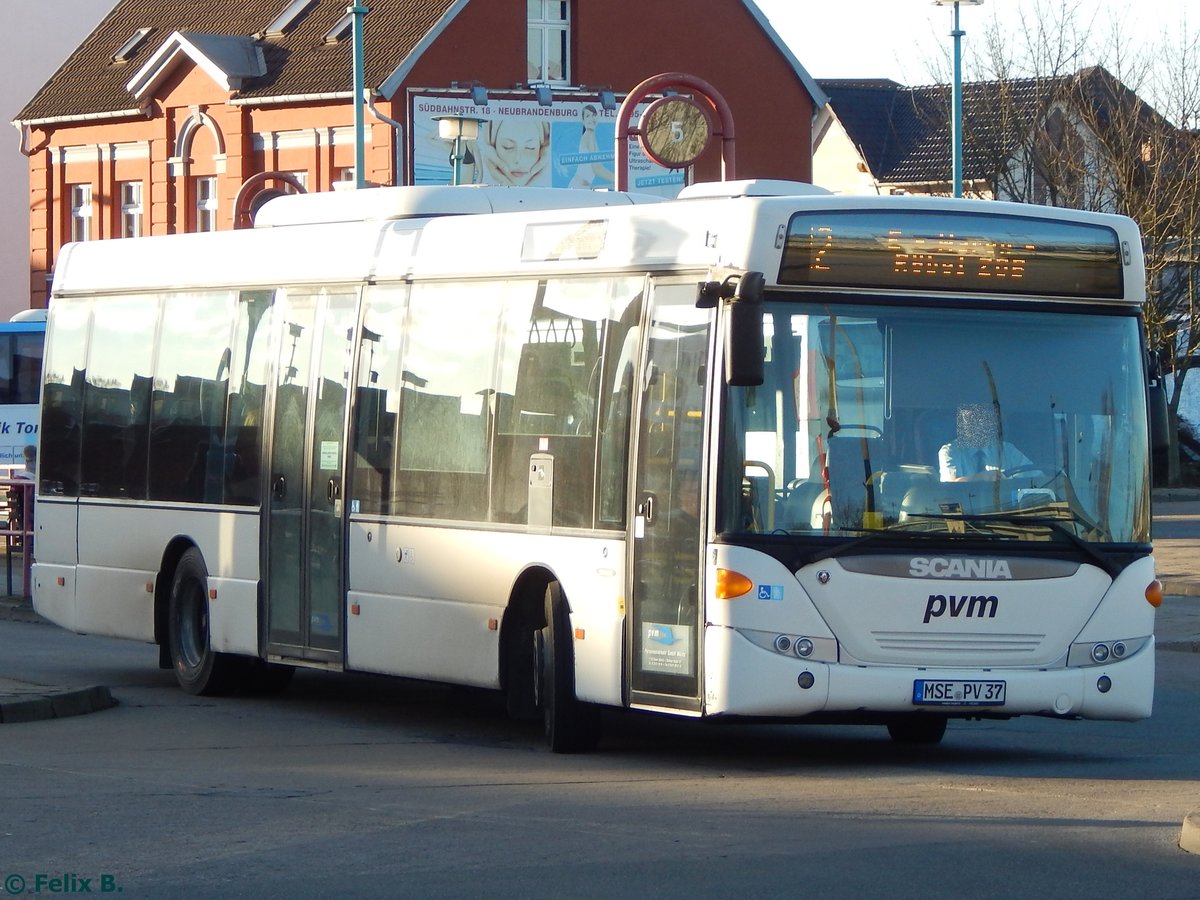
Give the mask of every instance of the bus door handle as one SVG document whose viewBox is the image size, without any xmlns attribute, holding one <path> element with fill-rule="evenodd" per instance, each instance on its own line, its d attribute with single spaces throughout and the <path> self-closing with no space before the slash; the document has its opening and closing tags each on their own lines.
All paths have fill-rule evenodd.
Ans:
<svg viewBox="0 0 1200 900">
<path fill-rule="evenodd" d="M 340 496 L 340 485 L 338 479 L 335 477 L 331 477 L 328 482 L 327 487 L 327 499 L 332 505 Z"/>
<path fill-rule="evenodd" d="M 655 516 L 655 499 L 653 494 L 648 494 L 637 507 L 637 514 L 643 517 L 645 524 L 649 525 L 653 524 Z"/>
<path fill-rule="evenodd" d="M 287 492 L 285 475 L 276 475 L 272 486 L 272 490 L 274 498 L 279 501 L 283 501 L 286 497 Z"/>
</svg>

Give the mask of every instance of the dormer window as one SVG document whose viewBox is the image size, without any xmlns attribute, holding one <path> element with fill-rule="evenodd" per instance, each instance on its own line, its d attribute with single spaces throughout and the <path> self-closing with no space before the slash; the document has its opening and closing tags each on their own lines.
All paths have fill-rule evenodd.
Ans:
<svg viewBox="0 0 1200 900">
<path fill-rule="evenodd" d="M 267 37 L 278 37 L 293 29 L 302 18 L 318 0 L 292 0 L 281 12 L 263 31 L 263 35 Z"/>
<path fill-rule="evenodd" d="M 323 43 L 327 45 L 333 45 L 338 44 L 346 40 L 350 35 L 353 24 L 353 14 L 348 12 L 324 35 Z"/>
<path fill-rule="evenodd" d="M 154 27 L 143 27 L 134 32 L 121 47 L 111 58 L 113 64 L 125 64 L 142 45 L 150 34 L 154 31 Z"/>
<path fill-rule="evenodd" d="M 527 80 L 532 83 L 566 84 L 569 80 L 570 4 L 564 0 L 527 0 L 528 44 L 528 71 Z"/>
</svg>

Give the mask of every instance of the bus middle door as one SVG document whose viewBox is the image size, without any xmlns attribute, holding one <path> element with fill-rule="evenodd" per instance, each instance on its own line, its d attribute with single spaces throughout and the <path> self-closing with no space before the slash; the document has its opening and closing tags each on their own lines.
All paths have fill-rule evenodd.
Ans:
<svg viewBox="0 0 1200 900">
<path fill-rule="evenodd" d="M 357 296 L 354 292 L 324 292 L 309 294 L 288 294 L 275 380 L 267 504 L 266 587 L 268 653 L 277 656 L 339 664 L 342 659 L 344 520 L 342 496 L 347 407 Z"/>
</svg>

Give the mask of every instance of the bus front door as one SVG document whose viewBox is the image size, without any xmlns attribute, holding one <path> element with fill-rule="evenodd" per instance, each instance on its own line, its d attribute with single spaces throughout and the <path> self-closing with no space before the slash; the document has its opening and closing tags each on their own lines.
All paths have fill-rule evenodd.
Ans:
<svg viewBox="0 0 1200 900">
<path fill-rule="evenodd" d="M 353 333 L 356 319 L 356 294 L 325 292 L 287 296 L 274 390 L 266 523 L 267 530 L 266 555 L 267 652 L 272 656 L 338 664 L 342 661 L 344 596 L 342 572 L 344 556 L 342 482 L 344 468 L 347 403 Z"/>
<path fill-rule="evenodd" d="M 631 705 L 700 710 L 702 601 L 701 592 L 703 518 L 700 513 L 708 363 L 710 311 L 695 308 L 695 280 L 686 284 L 658 282 L 654 290 L 642 370 L 634 467 L 635 505 L 631 535 L 627 662 Z"/>
</svg>

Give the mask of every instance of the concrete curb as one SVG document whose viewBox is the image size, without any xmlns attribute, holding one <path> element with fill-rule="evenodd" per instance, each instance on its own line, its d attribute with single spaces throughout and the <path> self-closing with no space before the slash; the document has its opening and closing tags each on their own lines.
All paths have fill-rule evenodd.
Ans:
<svg viewBox="0 0 1200 900">
<path fill-rule="evenodd" d="M 0 695 L 0 724 L 10 724 L 83 715 L 114 707 L 117 703 L 106 686 L 98 686 L 63 690 L 45 689 L 35 685 L 24 685 L 19 692 Z"/>
<path fill-rule="evenodd" d="M 1200 810 L 1187 814 L 1183 822 L 1179 844 L 1180 848 L 1191 853 L 1200 853 Z"/>
</svg>

